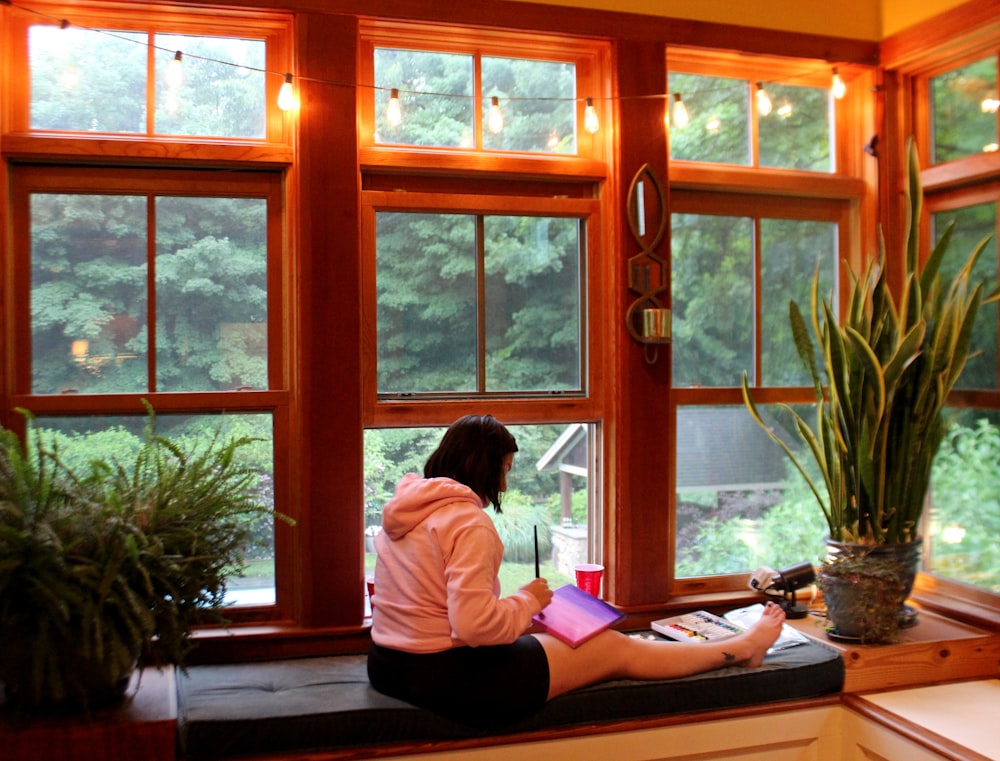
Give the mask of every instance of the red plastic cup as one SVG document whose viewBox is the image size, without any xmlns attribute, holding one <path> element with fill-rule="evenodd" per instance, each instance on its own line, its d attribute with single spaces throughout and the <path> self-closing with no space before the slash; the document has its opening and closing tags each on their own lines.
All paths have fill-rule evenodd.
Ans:
<svg viewBox="0 0 1000 761">
<path fill-rule="evenodd" d="M 375 581 L 374 576 L 367 576 L 366 581 L 368 594 L 371 605 L 374 607 Z"/>
<path fill-rule="evenodd" d="M 581 564 L 575 566 L 576 584 L 579 588 L 595 596 L 599 596 L 603 571 L 604 569 L 603 565 L 595 564 Z"/>
</svg>

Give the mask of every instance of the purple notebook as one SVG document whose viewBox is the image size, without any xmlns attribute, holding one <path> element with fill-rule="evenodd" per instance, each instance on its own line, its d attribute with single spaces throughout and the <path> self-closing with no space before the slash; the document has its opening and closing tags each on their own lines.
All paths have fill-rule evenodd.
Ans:
<svg viewBox="0 0 1000 761">
<path fill-rule="evenodd" d="M 550 604 L 539 614 L 534 616 L 532 622 L 573 648 L 625 618 L 624 614 L 609 604 L 571 584 L 567 584 L 555 590 Z"/>
</svg>

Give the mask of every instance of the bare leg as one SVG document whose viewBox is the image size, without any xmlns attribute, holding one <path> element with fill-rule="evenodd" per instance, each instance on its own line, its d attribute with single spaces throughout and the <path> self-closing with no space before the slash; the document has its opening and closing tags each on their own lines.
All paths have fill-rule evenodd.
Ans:
<svg viewBox="0 0 1000 761">
<path fill-rule="evenodd" d="M 779 636 L 785 617 L 784 611 L 773 603 L 767 603 L 759 621 L 745 633 L 721 642 L 658 642 L 634 638 L 613 630 L 606 631 L 574 649 L 547 634 L 535 634 L 544 647 L 549 664 L 550 678 L 549 699 L 578 688 L 603 681 L 618 679 L 656 680 L 683 677 L 731 665 L 742 665 L 753 668 L 760 666 L 768 649 Z"/>
</svg>

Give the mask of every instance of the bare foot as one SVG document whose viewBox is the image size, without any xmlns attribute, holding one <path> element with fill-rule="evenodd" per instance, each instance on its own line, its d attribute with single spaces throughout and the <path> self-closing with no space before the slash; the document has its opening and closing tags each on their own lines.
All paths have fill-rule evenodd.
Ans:
<svg viewBox="0 0 1000 761">
<path fill-rule="evenodd" d="M 786 617 L 784 610 L 778 605 L 773 602 L 767 602 L 759 620 L 750 627 L 745 634 L 746 642 L 750 654 L 739 664 L 752 668 L 757 668 L 762 664 L 767 651 L 780 635 L 782 627 Z"/>
</svg>

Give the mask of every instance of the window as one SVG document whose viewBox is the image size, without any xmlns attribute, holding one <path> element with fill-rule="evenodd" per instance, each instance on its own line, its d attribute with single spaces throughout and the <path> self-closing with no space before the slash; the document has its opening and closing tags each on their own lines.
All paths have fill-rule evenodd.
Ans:
<svg viewBox="0 0 1000 761">
<path fill-rule="evenodd" d="M 597 93 L 596 74 L 607 54 L 606 46 L 552 39 L 370 22 L 361 26 L 369 58 L 360 67 L 374 87 L 361 90 L 362 131 L 365 363 L 365 548 L 381 526 L 381 509 L 404 472 L 421 470 L 449 423 L 469 412 L 488 412 L 509 426 L 520 446 L 497 525 L 508 551 L 501 585 L 508 594 L 533 576 L 533 526 L 538 525 L 542 566 L 553 584 L 573 579 L 572 565 L 602 557 L 600 443 L 605 381 L 601 376 L 603 301 L 598 291 L 608 233 L 601 230 L 603 203 L 596 187 L 608 169 L 592 160 L 603 151 L 598 135 L 582 129 L 586 93 Z M 503 130 L 490 129 L 491 101 L 496 97 L 502 111 Z M 388 100 L 398 94 L 400 118 L 389 120 Z M 374 566 L 374 554 L 366 552 L 366 571 Z"/>
<path fill-rule="evenodd" d="M 932 152 L 930 157 L 931 163 L 941 163 L 985 152 L 998 151 L 998 74 L 998 55 L 992 55 L 960 66 L 931 77 L 928 84 L 931 113 Z"/>
<path fill-rule="evenodd" d="M 674 436 L 674 592 L 705 590 L 706 577 L 716 577 L 710 589 L 735 589 L 743 575 L 762 565 L 779 567 L 807 560 L 820 563 L 824 549 L 825 522 L 807 485 L 745 409 L 740 388 L 744 374 L 764 415 L 778 432 L 791 425 L 776 403 L 792 404 L 807 418 L 812 381 L 797 355 L 789 322 L 789 301 L 796 300 L 807 312 L 815 277 L 821 297 L 837 297 L 843 262 L 857 260 L 860 201 L 864 191 L 857 162 L 840 159 L 838 121 L 862 102 L 860 93 L 839 101 L 831 93 L 832 69 L 819 62 L 770 59 L 670 50 L 667 59 L 672 108 L 670 116 L 670 287 L 673 328 L 671 355 L 676 417 Z M 847 74 L 856 90 L 863 89 L 871 74 L 859 69 Z M 678 101 L 683 102 L 688 120 L 676 113 Z"/>
<path fill-rule="evenodd" d="M 110 456 L 137 447 L 146 418 L 140 399 L 150 402 L 157 414 L 157 431 L 172 436 L 205 440 L 216 433 L 252 436 L 256 442 L 240 452 L 259 474 L 260 499 L 281 510 L 283 506 L 275 470 L 282 467 L 278 443 L 286 437 L 287 382 L 281 371 L 283 346 L 277 247 L 281 238 L 281 183 L 278 174 L 251 175 L 218 171 L 174 170 L 81 169 L 37 166 L 16 169 L 13 194 L 16 241 L 11 319 L 15 355 L 21 358 L 14 379 L 14 405 L 33 410 L 39 430 L 59 437 L 61 450 L 69 460 L 87 458 L 94 450 Z M 251 575 L 235 583 L 229 600 L 234 604 L 273 605 L 276 601 L 276 530 L 270 522 L 255 529 L 259 544 L 247 549 Z"/>
<path fill-rule="evenodd" d="M 762 65 L 756 68 L 752 78 L 739 78 L 708 73 L 719 69 L 717 57 L 693 57 L 689 54 L 672 61 L 668 80 L 672 106 L 670 142 L 671 159 L 832 173 L 836 167 L 833 134 L 834 126 L 834 98 L 829 89 L 830 74 L 817 75 Z M 682 102 L 686 113 L 686 119 L 676 112 Z"/>
</svg>

